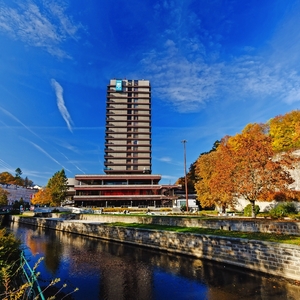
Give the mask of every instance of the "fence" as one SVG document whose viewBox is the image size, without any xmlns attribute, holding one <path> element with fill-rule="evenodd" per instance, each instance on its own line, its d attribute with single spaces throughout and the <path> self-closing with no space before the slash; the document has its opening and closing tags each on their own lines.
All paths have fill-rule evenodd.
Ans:
<svg viewBox="0 0 300 300">
<path fill-rule="evenodd" d="M 21 266 L 22 268 L 25 281 L 29 283 L 29 286 L 26 291 L 27 297 L 27 299 L 38 299 L 45 300 L 45 298 L 42 291 L 40 287 L 34 271 L 30 266 L 24 255 L 23 251 L 21 254 Z"/>
</svg>

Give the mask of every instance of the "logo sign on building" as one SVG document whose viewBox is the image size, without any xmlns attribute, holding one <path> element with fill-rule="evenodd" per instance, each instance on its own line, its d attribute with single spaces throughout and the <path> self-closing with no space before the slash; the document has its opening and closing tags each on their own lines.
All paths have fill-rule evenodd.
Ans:
<svg viewBox="0 0 300 300">
<path fill-rule="evenodd" d="M 122 80 L 116 80 L 116 91 L 122 91 Z"/>
</svg>

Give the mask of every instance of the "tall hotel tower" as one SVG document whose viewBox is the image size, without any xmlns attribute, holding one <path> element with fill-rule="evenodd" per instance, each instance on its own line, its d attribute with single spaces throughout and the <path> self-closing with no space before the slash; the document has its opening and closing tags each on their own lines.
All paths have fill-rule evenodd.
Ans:
<svg viewBox="0 0 300 300">
<path fill-rule="evenodd" d="M 73 199 L 76 206 L 121 207 L 141 208 L 150 207 L 154 208 L 165 207 L 171 207 L 177 198 L 174 191 L 181 187 L 174 185 L 163 185 L 159 183 L 162 175 L 152 174 L 151 153 L 151 89 L 149 80 L 123 80 L 111 79 L 107 87 L 106 106 L 105 153 L 104 158 L 105 174 L 83 174 L 75 176 L 74 193 Z"/>
<path fill-rule="evenodd" d="M 112 79 L 107 87 L 106 116 L 105 148 L 104 161 L 105 168 L 104 170 L 106 174 L 151 174 L 151 89 L 149 80 L 120 80 Z"/>
</svg>

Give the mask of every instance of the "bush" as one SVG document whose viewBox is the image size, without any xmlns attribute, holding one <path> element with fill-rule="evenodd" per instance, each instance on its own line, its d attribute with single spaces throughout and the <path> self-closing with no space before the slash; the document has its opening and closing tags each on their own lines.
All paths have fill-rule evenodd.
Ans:
<svg viewBox="0 0 300 300">
<path fill-rule="evenodd" d="M 182 211 L 186 211 L 187 209 L 186 205 L 184 203 L 183 206 L 182 204 L 180 208 L 181 210 Z"/>
<path fill-rule="evenodd" d="M 276 218 L 287 217 L 288 215 L 292 215 L 297 214 L 297 210 L 294 204 L 295 203 L 278 203 L 274 208 L 269 211 L 270 215 L 272 218 Z"/>
<path fill-rule="evenodd" d="M 170 212 L 173 210 L 170 208 L 166 207 L 164 208 L 160 208 L 159 211 L 162 212 Z"/>
<path fill-rule="evenodd" d="M 0 230 L 0 293 L 0 298 L 5 291 L 8 283 L 13 284 L 14 282 L 8 275 L 12 277 L 14 276 L 17 277 L 19 269 L 20 261 L 20 255 L 21 251 L 20 249 L 21 245 L 21 241 L 15 237 L 12 233 L 7 233 L 5 228 Z"/>
<path fill-rule="evenodd" d="M 244 216 L 246 216 L 251 217 L 252 215 L 252 206 L 253 205 L 249 204 L 244 208 Z M 259 213 L 260 209 L 261 208 L 257 205 L 256 204 L 254 208 L 255 216 Z"/>
</svg>

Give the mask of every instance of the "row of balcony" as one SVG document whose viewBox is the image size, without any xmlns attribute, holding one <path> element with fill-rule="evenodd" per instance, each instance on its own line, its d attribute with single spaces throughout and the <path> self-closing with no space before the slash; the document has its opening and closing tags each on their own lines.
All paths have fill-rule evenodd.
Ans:
<svg viewBox="0 0 300 300">
<path fill-rule="evenodd" d="M 116 121 L 115 121 L 106 122 L 106 128 L 113 127 L 122 129 L 123 128 L 149 128 L 150 130 L 151 126 L 151 122 L 147 121 L 137 120 L 139 121 L 129 120 L 120 120 Z M 128 123 L 124 125 L 119 123 Z M 116 123 L 114 124 L 112 124 L 112 122 Z"/>
<path fill-rule="evenodd" d="M 107 98 L 145 98 L 150 98 L 151 94 L 151 91 L 147 90 L 148 91 L 143 91 L 138 89 L 135 89 L 131 90 L 123 91 L 123 93 L 117 92 L 114 90 L 107 90 Z"/>
<path fill-rule="evenodd" d="M 109 129 L 105 131 L 106 135 L 113 134 L 113 133 L 120 134 L 146 134 L 150 136 L 151 136 L 151 131 L 144 131 L 146 132 L 141 131 L 137 131 L 137 129 L 138 128 L 134 128 L 135 130 L 118 131 L 117 132 L 111 129 Z M 131 129 L 133 128 L 122 127 L 124 129 Z"/>
<path fill-rule="evenodd" d="M 104 172 L 109 175 L 123 174 L 124 175 L 140 175 L 151 174 L 151 171 L 147 172 L 142 171 L 144 170 L 135 169 L 131 169 L 123 170 L 109 168 L 105 169 L 104 167 Z"/>
<path fill-rule="evenodd" d="M 140 91 L 138 96 L 136 95 L 131 95 L 127 93 L 122 94 L 114 95 L 111 93 L 107 93 L 106 98 L 108 103 L 109 102 L 114 103 L 121 102 L 119 101 L 124 100 L 128 102 L 128 99 L 135 99 L 140 100 L 144 99 L 149 100 L 149 103 L 151 99 L 151 95 L 149 92 L 145 91 Z M 118 101 L 116 102 L 114 100 L 114 99 L 118 99 Z M 113 91 L 111 91 L 115 93 L 117 92 Z M 129 101 L 132 102 L 134 101 Z"/>
<path fill-rule="evenodd" d="M 151 139 L 144 139 L 143 141 L 147 142 L 148 140 L 148 143 L 146 144 L 139 143 L 140 140 L 141 142 L 141 139 L 137 140 L 138 139 L 134 139 L 128 140 L 130 139 L 125 139 L 121 141 L 125 142 L 121 144 L 118 144 L 111 141 L 105 141 L 105 146 L 109 147 L 110 146 L 118 147 L 131 146 L 142 146 L 140 147 L 146 146 L 150 146 L 150 143 Z M 118 141 L 122 142 L 119 140 L 118 140 Z"/>
<path fill-rule="evenodd" d="M 119 111 L 121 112 L 114 112 L 110 110 L 107 110 L 106 112 L 106 116 L 112 117 L 110 116 L 119 117 L 134 116 L 147 117 L 151 117 L 151 115 L 150 110 L 143 110 L 127 109 L 123 109 Z"/>
<path fill-rule="evenodd" d="M 108 140 L 115 140 L 122 141 L 126 140 L 124 141 L 130 140 L 128 141 L 136 140 L 140 140 L 144 141 L 151 140 L 151 136 L 149 135 L 146 137 L 141 137 L 141 135 L 134 134 L 134 136 L 126 137 L 127 136 L 121 137 L 105 136 L 105 139 Z M 106 143 L 108 143 L 107 141 Z"/>
<path fill-rule="evenodd" d="M 108 147 L 104 149 L 105 153 L 105 155 L 108 155 L 108 153 L 116 153 L 121 154 L 130 152 L 131 153 L 151 153 L 151 149 L 146 149 L 148 150 L 144 149 L 142 151 L 142 149 L 137 147 L 137 146 L 132 147 L 134 148 L 138 148 L 136 149 L 131 149 L 123 150 L 119 152 L 118 150 L 114 149 Z"/>
<path fill-rule="evenodd" d="M 130 121 L 143 122 L 148 122 L 148 124 L 151 120 L 151 116 L 148 115 L 149 118 L 146 120 L 144 120 L 140 118 L 139 119 L 137 115 L 135 115 L 133 119 L 128 119 L 128 117 L 132 117 L 128 115 L 126 119 L 122 119 L 116 118 L 117 119 L 110 117 L 106 118 L 106 122 L 123 122 L 121 123 Z M 141 117 L 147 117 L 145 116 L 139 116 Z"/>
<path fill-rule="evenodd" d="M 106 109 L 106 113 L 110 112 L 113 114 L 118 114 L 123 111 L 127 111 L 140 112 L 138 111 L 145 112 L 149 112 L 151 111 L 151 107 L 148 105 L 144 107 L 140 105 L 132 104 L 127 104 L 127 106 L 125 107 L 114 107 L 110 105 L 107 105 Z"/>
<path fill-rule="evenodd" d="M 107 161 L 109 162 L 104 162 L 104 165 L 107 166 L 125 166 L 123 165 L 128 166 L 142 166 L 147 167 L 148 170 L 150 166 L 151 167 L 152 164 L 151 163 L 147 163 L 131 162 L 127 162 L 126 164 L 122 163 L 113 162 L 111 161 Z"/>
<path fill-rule="evenodd" d="M 106 162 L 109 159 L 119 160 L 130 159 L 150 159 L 150 156 L 144 157 L 142 155 L 141 157 L 139 152 L 127 152 L 126 155 L 126 157 L 124 153 L 123 152 L 124 156 L 117 156 L 117 157 L 113 155 L 109 154 L 108 154 L 104 156 Z"/>
</svg>

